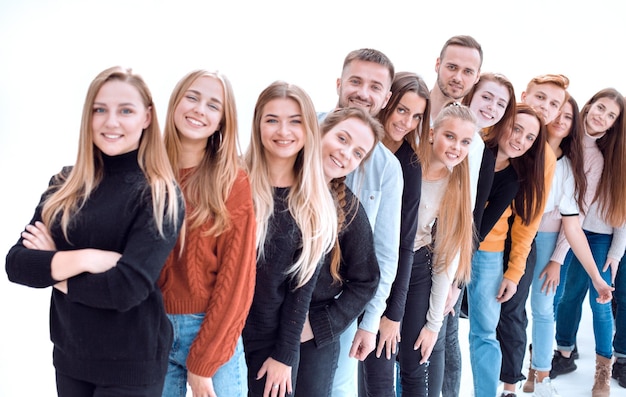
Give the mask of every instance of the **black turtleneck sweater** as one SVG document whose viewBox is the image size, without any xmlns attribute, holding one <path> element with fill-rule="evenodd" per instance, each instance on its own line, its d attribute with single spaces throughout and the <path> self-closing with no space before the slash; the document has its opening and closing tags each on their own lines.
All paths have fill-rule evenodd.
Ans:
<svg viewBox="0 0 626 397">
<path fill-rule="evenodd" d="M 116 266 L 105 272 L 97 274 L 83 273 L 68 279 L 68 294 L 63 293 L 53 288 L 50 315 L 51 339 L 54 345 L 54 364 L 57 371 L 73 378 L 95 383 L 109 383 L 119 385 L 143 385 L 162 380 L 167 367 L 168 354 L 171 346 L 172 330 L 164 309 L 161 294 L 156 285 L 162 267 L 177 238 L 184 211 L 184 202 L 180 200 L 179 225 L 174 225 L 164 222 L 164 237 L 160 236 L 154 224 L 150 189 L 145 176 L 137 163 L 137 151 L 111 157 L 103 155 L 104 175 L 102 180 L 70 223 L 67 242 L 57 222 L 50 230 L 58 251 L 92 248 L 117 252 L 122 254 Z M 6 270 L 10 281 L 42 289 L 58 282 L 51 277 L 51 262 L 56 251 L 31 250 L 24 247 L 21 238 L 10 250 L 6 258 Z M 41 221 L 42 203 L 64 178 L 57 175 L 50 180 L 51 189 L 44 193 L 30 224 Z M 71 168 L 67 167 L 60 173 L 66 176 Z"/>
</svg>

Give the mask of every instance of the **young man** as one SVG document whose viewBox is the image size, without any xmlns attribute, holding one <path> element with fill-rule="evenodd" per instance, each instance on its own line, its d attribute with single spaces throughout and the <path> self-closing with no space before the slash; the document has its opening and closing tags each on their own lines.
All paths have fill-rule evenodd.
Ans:
<svg viewBox="0 0 626 397">
<path fill-rule="evenodd" d="M 392 283 L 395 278 L 398 260 L 400 231 L 400 215 L 403 181 L 401 166 L 396 157 L 380 142 L 374 149 L 363 170 L 358 169 L 346 177 L 346 184 L 358 197 L 366 211 L 373 230 L 376 255 L 380 269 L 380 281 L 376 294 L 366 307 L 364 313 L 357 326 L 356 322 L 342 333 L 339 360 L 333 386 L 333 397 L 352 397 L 357 395 L 357 384 L 358 360 L 363 361 L 375 347 L 379 324 Z M 388 57 L 381 52 L 373 49 L 359 49 L 349 53 L 344 61 L 341 77 L 337 79 L 338 108 L 349 107 L 362 107 L 374 116 L 385 106 L 391 95 L 390 87 L 395 73 L 394 67 Z M 326 114 L 319 114 L 318 118 L 322 121 Z"/>
<path fill-rule="evenodd" d="M 497 338 L 500 343 L 502 354 L 502 363 L 500 375 L 500 379 L 504 384 L 502 396 L 515 396 L 516 383 L 526 378 L 521 373 L 527 340 L 526 327 L 528 322 L 525 308 L 530 286 L 533 278 L 536 256 L 534 239 L 539 227 L 541 216 L 533 220 L 530 225 L 523 225 L 519 217 L 515 215 L 511 229 L 511 234 L 525 237 L 510 242 L 505 249 L 505 270 L 502 288 L 506 288 L 506 294 L 510 296 L 501 305 L 500 318 L 497 329 Z M 546 125 L 552 122 L 559 114 L 562 107 L 567 99 L 567 88 L 570 82 L 565 76 L 548 74 L 533 78 L 528 84 L 526 89 L 521 95 L 521 101 L 531 106 L 543 116 Z M 556 156 L 546 141 L 545 144 L 545 181 L 546 187 L 542 206 L 545 207 L 556 166 Z M 516 269 L 518 263 L 524 263 L 522 275 Z M 523 229 L 526 233 L 521 234 L 515 232 Z M 536 382 L 543 381 L 543 377 Z"/>
</svg>

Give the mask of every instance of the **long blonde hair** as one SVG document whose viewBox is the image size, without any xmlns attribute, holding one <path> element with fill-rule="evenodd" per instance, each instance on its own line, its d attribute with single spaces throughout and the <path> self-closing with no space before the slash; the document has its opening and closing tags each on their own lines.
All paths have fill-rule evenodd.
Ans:
<svg viewBox="0 0 626 397">
<path fill-rule="evenodd" d="M 173 172 L 166 154 L 151 93 L 142 78 L 131 70 L 116 66 L 107 69 L 98 74 L 89 86 L 83 108 L 77 157 L 75 165 L 67 177 L 57 179 L 60 185 L 52 186 L 55 190 L 44 202 L 42 212 L 42 221 L 49 227 L 59 221 L 65 238 L 69 242 L 67 230 L 72 217 L 77 214 L 103 178 L 103 165 L 102 152 L 94 144 L 92 127 L 93 107 L 96 96 L 103 85 L 110 81 L 120 81 L 132 85 L 142 97 L 144 106 L 151 114 L 151 124 L 143 130 L 139 145 L 138 158 L 139 165 L 145 175 L 151 190 L 154 221 L 158 231 L 163 237 L 163 224 L 165 219 L 173 224 L 177 224 L 179 210 L 178 193 Z"/>
<path fill-rule="evenodd" d="M 324 177 L 321 161 L 321 136 L 313 103 L 307 93 L 298 86 L 277 80 L 261 92 L 255 105 L 251 135 L 251 141 L 245 157 L 250 179 L 255 207 L 257 224 L 257 242 L 258 258 L 262 257 L 269 221 L 274 212 L 273 199 L 273 188 L 270 181 L 267 159 L 261 140 L 260 126 L 263 110 L 266 104 L 274 99 L 285 98 L 295 101 L 300 107 L 302 114 L 302 123 L 305 133 L 305 143 L 296 160 L 294 167 L 295 182 L 289 191 L 288 202 L 289 211 L 299 228 L 302 236 L 302 248 L 299 258 L 287 270 L 287 274 L 296 280 L 296 288 L 300 287 L 310 280 L 322 258 L 333 247 L 337 234 L 337 215 L 334 203 Z"/>
<path fill-rule="evenodd" d="M 469 164 L 467 157 L 452 169 L 449 177 L 448 184 L 440 204 L 434 241 L 434 256 L 433 270 L 438 273 L 446 272 L 458 252 L 459 255 L 459 266 L 454 279 L 463 282 L 469 281 L 471 270 L 471 257 L 475 232 L 472 213 L 469 180 Z M 469 121 L 476 125 L 475 117 L 469 108 L 463 105 L 457 104 L 453 106 L 447 106 L 443 108 L 433 123 L 433 130 L 439 129 L 444 121 L 453 118 Z M 422 131 L 420 138 L 420 144 L 418 148 L 418 155 L 425 174 L 428 169 L 433 158 L 432 145 L 428 144 L 429 136 Z"/>
<path fill-rule="evenodd" d="M 187 200 L 192 204 L 191 210 L 187 215 L 188 226 L 193 229 L 212 219 L 213 223 L 207 234 L 218 235 L 227 230 L 230 225 L 229 215 L 226 206 L 226 202 L 240 169 L 238 135 L 237 112 L 233 89 L 228 79 L 223 74 L 204 70 L 196 70 L 187 74 L 177 83 L 170 97 L 164 131 L 164 139 L 168 157 Z M 222 117 L 220 121 L 220 128 L 208 139 L 204 155 L 200 163 L 185 180 L 181 182 L 181 175 L 182 147 L 179 132 L 175 124 L 174 115 L 176 108 L 193 82 L 202 77 L 208 77 L 218 80 L 222 85 L 224 92 L 224 99 Z"/>
</svg>

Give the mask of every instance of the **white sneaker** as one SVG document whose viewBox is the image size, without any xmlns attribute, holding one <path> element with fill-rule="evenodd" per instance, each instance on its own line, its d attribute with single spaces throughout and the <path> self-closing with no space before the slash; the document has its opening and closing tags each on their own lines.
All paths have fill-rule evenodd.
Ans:
<svg viewBox="0 0 626 397">
<path fill-rule="evenodd" d="M 561 397 L 553 386 L 549 377 L 545 377 L 540 383 L 535 380 L 535 387 L 533 396 L 538 397 Z"/>
</svg>

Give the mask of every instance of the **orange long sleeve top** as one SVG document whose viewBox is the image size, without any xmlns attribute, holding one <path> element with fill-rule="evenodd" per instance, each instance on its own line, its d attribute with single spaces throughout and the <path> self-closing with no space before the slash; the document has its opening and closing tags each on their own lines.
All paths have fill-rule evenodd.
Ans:
<svg viewBox="0 0 626 397">
<path fill-rule="evenodd" d="M 523 224 L 520 216 L 515 215 L 513 223 L 511 227 L 511 247 L 507 269 L 503 276 L 517 284 L 525 272 L 526 262 L 531 246 L 533 240 L 536 236 L 550 190 L 556 167 L 556 156 L 546 141 L 545 155 L 544 190 L 544 199 L 540 205 L 542 210 L 531 221 L 528 225 Z M 500 218 L 479 246 L 479 250 L 490 252 L 503 252 L 505 247 L 505 242 L 509 228 L 508 219 L 511 216 L 513 204 L 505 210 Z"/>
<path fill-rule="evenodd" d="M 256 271 L 256 222 L 254 213 L 251 189 L 247 175 L 241 170 L 225 204 L 230 215 L 231 227 L 218 236 L 204 234 L 212 226 L 212 220 L 198 228 L 186 231 L 184 251 L 180 254 L 180 240 L 169 256 L 160 276 L 159 285 L 163 294 L 166 312 L 170 314 L 182 314 L 205 313 L 205 317 L 187 358 L 187 369 L 195 374 L 206 377 L 212 377 L 218 369 L 232 357 L 250 308 L 254 291 Z M 188 214 L 192 210 L 187 202 Z"/>
</svg>

